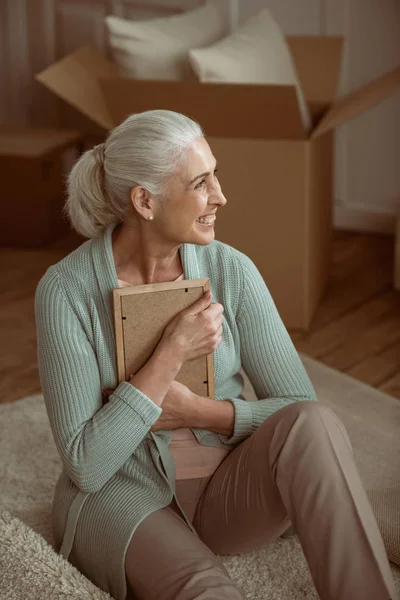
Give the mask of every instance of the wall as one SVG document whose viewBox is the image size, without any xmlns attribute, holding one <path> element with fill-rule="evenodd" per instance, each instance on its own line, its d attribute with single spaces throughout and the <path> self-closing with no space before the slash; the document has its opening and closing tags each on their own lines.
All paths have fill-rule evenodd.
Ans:
<svg viewBox="0 0 400 600">
<path fill-rule="evenodd" d="M 394 96 L 340 128 L 336 156 L 338 167 L 336 185 L 336 201 L 335 224 L 346 228 L 389 233 L 394 231 L 394 216 L 400 212 L 400 105 L 400 90 Z M 329 0 L 326 24 L 326 34 L 341 34 L 346 38 L 345 58 L 340 92 L 344 93 L 354 90 L 400 64 L 400 4 L 398 0 Z"/>
</svg>

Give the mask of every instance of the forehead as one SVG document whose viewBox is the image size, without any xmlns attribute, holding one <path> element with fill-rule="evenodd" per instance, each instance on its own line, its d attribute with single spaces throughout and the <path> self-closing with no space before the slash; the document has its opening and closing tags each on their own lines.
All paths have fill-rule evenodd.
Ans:
<svg viewBox="0 0 400 600">
<path fill-rule="evenodd" d="M 209 145 L 205 139 L 206 138 L 198 138 L 186 152 L 183 160 L 181 164 L 180 172 L 185 177 L 192 178 L 206 171 L 211 171 L 215 168 L 216 160 Z"/>
</svg>

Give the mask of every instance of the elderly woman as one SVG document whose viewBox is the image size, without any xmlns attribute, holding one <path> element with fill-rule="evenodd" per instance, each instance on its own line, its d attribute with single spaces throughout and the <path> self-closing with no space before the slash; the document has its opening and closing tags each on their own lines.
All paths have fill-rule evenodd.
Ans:
<svg viewBox="0 0 400 600">
<path fill-rule="evenodd" d="M 40 377 L 50 424 L 63 466 L 53 497 L 52 518 L 57 550 L 99 587 L 117 599 L 134 598 L 141 600 L 243 599 L 217 554 L 226 555 L 254 551 L 279 538 L 292 524 L 295 528 L 319 596 L 325 600 L 385 600 L 397 596 L 382 538 L 357 470 L 347 432 L 333 411 L 318 402 L 311 384 L 260 273 L 251 259 L 231 246 L 215 240 L 214 223 L 226 201 L 217 178 L 216 161 L 199 125 L 185 116 L 165 109 L 135 114 L 113 130 L 104 143 L 85 153 L 70 172 L 66 210 L 73 227 L 89 240 L 46 271 L 38 285 L 35 300 Z M 118 385 L 116 363 L 112 297 L 113 288 L 209 277 L 212 297 L 205 295 L 170 321 L 150 360 L 137 372 Z M 185 362 L 214 352 L 216 399 L 201 397 L 174 379 Z M 259 401 L 244 401 L 241 366 L 248 375 Z M 255 199 L 244 198 L 243 211 Z"/>
</svg>

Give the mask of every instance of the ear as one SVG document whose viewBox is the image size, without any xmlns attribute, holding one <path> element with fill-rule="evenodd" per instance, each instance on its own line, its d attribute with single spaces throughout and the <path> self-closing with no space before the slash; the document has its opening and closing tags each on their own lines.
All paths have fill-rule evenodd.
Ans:
<svg viewBox="0 0 400 600">
<path fill-rule="evenodd" d="M 153 205 L 153 199 L 147 190 L 143 187 L 138 185 L 134 187 L 130 190 L 130 198 L 133 208 L 142 216 L 146 219 L 148 219 L 148 216 L 154 212 Z"/>
</svg>

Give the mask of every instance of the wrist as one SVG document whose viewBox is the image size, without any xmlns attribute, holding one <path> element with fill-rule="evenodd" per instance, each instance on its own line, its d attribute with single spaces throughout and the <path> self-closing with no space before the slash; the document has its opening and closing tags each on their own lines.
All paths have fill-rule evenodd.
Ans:
<svg viewBox="0 0 400 600">
<path fill-rule="evenodd" d="M 159 344 L 155 349 L 152 355 L 145 365 L 129 379 L 129 383 L 146 395 L 157 405 L 161 406 L 166 395 L 173 381 L 174 381 L 182 366 L 182 362 L 164 345 Z"/>
<path fill-rule="evenodd" d="M 178 352 L 176 352 L 174 348 L 172 348 L 170 343 L 166 341 L 161 340 L 154 352 L 154 356 L 155 354 L 161 362 L 170 366 L 177 374 L 180 370 L 183 364 L 183 361 L 180 356 Z"/>
<path fill-rule="evenodd" d="M 192 426 L 200 429 L 207 429 L 208 423 L 209 409 L 208 411 L 210 398 L 201 396 L 194 393 L 193 396 L 193 405 L 194 409 L 192 419 Z"/>
<path fill-rule="evenodd" d="M 195 422 L 194 427 L 229 436 L 233 434 L 235 418 L 235 412 L 233 404 L 228 400 L 216 400 L 206 397 L 195 395 L 194 401 L 195 411 L 194 418 Z"/>
</svg>

